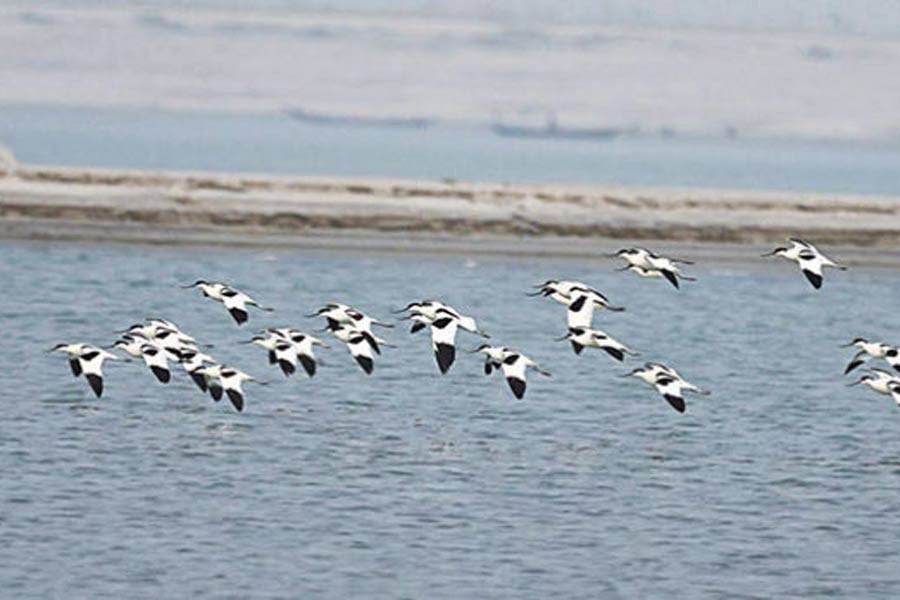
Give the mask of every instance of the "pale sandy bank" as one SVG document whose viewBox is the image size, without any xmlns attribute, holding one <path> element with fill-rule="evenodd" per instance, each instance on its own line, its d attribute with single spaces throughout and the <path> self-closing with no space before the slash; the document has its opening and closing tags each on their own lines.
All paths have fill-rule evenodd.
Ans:
<svg viewBox="0 0 900 600">
<path fill-rule="evenodd" d="M 7 238 L 129 241 L 159 243 L 203 243 L 401 248 L 429 246 L 434 250 L 483 248 L 487 252 L 570 254 L 591 254 L 600 240 L 659 242 L 666 244 L 765 245 L 792 235 L 808 236 L 820 244 L 879 249 L 887 254 L 900 250 L 900 198 L 740 191 L 658 189 L 597 186 L 521 185 L 326 178 L 292 178 L 252 175 L 188 174 L 11 166 L 0 170 L 0 236 Z"/>
</svg>

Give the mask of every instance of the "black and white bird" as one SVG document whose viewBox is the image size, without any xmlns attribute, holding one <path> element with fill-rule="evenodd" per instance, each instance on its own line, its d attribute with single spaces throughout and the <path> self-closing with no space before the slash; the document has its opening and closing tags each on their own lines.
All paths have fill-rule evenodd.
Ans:
<svg viewBox="0 0 900 600">
<path fill-rule="evenodd" d="M 424 327 L 430 327 L 432 347 L 437 365 L 441 374 L 446 374 L 454 363 L 456 355 L 456 336 L 459 328 L 486 337 L 490 337 L 479 329 L 474 318 L 462 315 L 450 306 L 436 301 L 424 301 L 419 303 L 412 303 L 403 310 L 410 312 L 405 319 L 413 321 L 410 333 L 415 333 Z"/>
<path fill-rule="evenodd" d="M 105 360 L 122 360 L 118 356 L 101 348 L 89 344 L 75 343 L 77 344 L 60 343 L 53 347 L 49 352 L 62 352 L 68 356 L 69 365 L 73 376 L 78 377 L 84 375 L 96 397 L 100 398 L 103 394 L 104 384 L 104 379 L 102 367 Z"/>
<path fill-rule="evenodd" d="M 330 331 L 337 339 L 345 343 L 349 352 L 363 371 L 367 374 L 371 374 L 374 369 L 374 353 L 378 343 L 371 333 L 358 329 L 351 325 L 347 324 L 337 324 Z"/>
<path fill-rule="evenodd" d="M 821 288 L 823 281 L 823 267 L 831 267 L 846 271 L 846 266 L 839 265 L 826 256 L 810 243 L 797 238 L 789 238 L 790 247 L 779 246 L 762 257 L 779 256 L 792 261 L 797 262 L 802 272 L 815 289 Z"/>
<path fill-rule="evenodd" d="M 522 399 L 525 394 L 527 385 L 526 380 L 526 373 L 528 369 L 532 369 L 545 376 L 550 377 L 550 373 L 543 369 L 534 361 L 520 352 L 504 347 L 492 346 L 484 344 L 474 351 L 486 354 L 485 373 L 490 374 L 493 369 L 499 367 L 503 374 L 514 396 L 518 399 Z"/>
<path fill-rule="evenodd" d="M 897 348 L 888 344 L 877 342 L 871 342 L 861 337 L 857 337 L 849 343 L 842 346 L 843 348 L 854 347 L 859 349 L 857 353 L 853 356 L 845 369 L 844 374 L 848 374 L 858 367 L 864 364 L 871 358 L 877 358 L 886 359 L 897 356 Z"/>
<path fill-rule="evenodd" d="M 624 361 L 626 355 L 635 356 L 639 356 L 639 353 L 631 349 L 602 331 L 586 327 L 574 327 L 569 329 L 567 335 L 560 338 L 556 341 L 569 341 L 575 353 L 580 354 L 584 348 L 588 347 L 601 349 L 608 354 L 614 359 L 620 362 Z"/>
<path fill-rule="evenodd" d="M 424 327 L 430 327 L 432 346 L 436 362 L 442 375 L 446 374 L 454 362 L 456 354 L 456 334 L 459 328 L 459 320 L 450 313 L 440 309 L 431 317 L 418 313 L 411 314 L 406 318 L 413 321 L 413 333 Z"/>
<path fill-rule="evenodd" d="M 538 291 L 527 295 L 548 297 L 568 307 L 579 296 L 586 295 L 596 308 L 608 310 L 615 312 L 622 312 L 626 308 L 612 305 L 604 294 L 581 282 L 566 280 L 548 280 L 537 286 Z"/>
<path fill-rule="evenodd" d="M 199 280 L 183 288 L 198 288 L 205 297 L 221 302 L 229 312 L 238 325 L 245 323 L 249 318 L 248 307 L 252 306 L 264 311 L 271 312 L 274 308 L 262 306 L 247 294 L 235 288 L 220 282 L 210 282 L 203 280 Z"/>
<path fill-rule="evenodd" d="M 160 383 L 168 383 L 171 378 L 171 374 L 168 363 L 170 354 L 152 338 L 148 338 L 137 332 L 133 334 L 125 334 L 113 344 L 114 348 L 121 350 L 131 357 L 137 359 L 141 359 Z M 175 360 L 180 360 L 181 356 L 180 349 Z"/>
<path fill-rule="evenodd" d="M 317 365 L 321 362 L 316 356 L 314 350 L 315 345 L 325 348 L 329 348 L 329 345 L 320 339 L 299 330 L 290 328 L 269 328 L 266 330 L 275 340 L 280 339 L 289 341 L 292 345 L 297 360 L 301 365 L 309 377 L 313 377 L 317 369 Z"/>
<path fill-rule="evenodd" d="M 855 382 L 848 384 L 848 387 L 859 385 L 865 385 L 877 393 L 884 395 L 893 395 L 892 385 L 900 385 L 900 379 L 893 373 L 877 368 L 872 368 L 869 373 L 865 373 Z"/>
<path fill-rule="evenodd" d="M 392 324 L 386 323 L 378 320 L 370 316 L 355 308 L 345 304 L 332 302 L 327 304 L 314 313 L 307 316 L 312 317 L 321 316 L 327 319 L 328 328 L 332 328 L 340 324 L 352 325 L 354 328 L 371 333 L 373 326 L 378 326 L 386 328 L 393 328 Z"/>
<path fill-rule="evenodd" d="M 678 265 L 692 265 L 690 261 L 662 256 L 642 247 L 622 248 L 614 254 L 609 256 L 622 258 L 629 264 L 619 271 L 629 270 L 645 278 L 658 278 L 665 277 L 675 288 L 679 288 L 679 279 L 692 281 L 696 279 L 684 275 Z"/>
<path fill-rule="evenodd" d="M 373 331 L 373 325 L 392 329 L 393 325 L 373 318 L 359 310 L 342 303 L 329 303 L 307 317 L 315 317 L 320 316 L 325 318 L 327 323 L 325 330 L 333 333 L 343 327 L 363 333 L 375 354 L 381 354 L 380 346 L 392 346 L 388 342 L 376 336 Z"/>
<path fill-rule="evenodd" d="M 635 369 L 624 377 L 637 377 L 652 386 L 676 411 L 683 413 L 686 409 L 686 403 L 684 397 L 684 392 L 692 392 L 702 395 L 709 395 L 709 392 L 690 383 L 681 376 L 675 369 L 660 363 L 646 363 L 644 367 Z"/>
<path fill-rule="evenodd" d="M 415 333 L 424 328 L 437 318 L 439 313 L 452 317 L 457 321 L 458 328 L 485 338 L 490 338 L 489 334 L 480 329 L 476 321 L 473 317 L 462 314 L 451 306 L 443 302 L 435 300 L 423 300 L 408 304 L 404 309 L 391 312 L 398 313 L 408 313 L 407 318 L 414 322 L 409 332 Z M 416 314 L 424 318 L 419 319 L 415 318 Z"/>
<path fill-rule="evenodd" d="M 208 391 L 205 378 L 200 371 L 204 366 L 217 364 L 217 362 L 213 357 L 198 350 L 183 350 L 181 354 L 179 361 L 183 368 L 200 390 L 204 392 Z"/>
<path fill-rule="evenodd" d="M 243 411 L 245 404 L 245 398 L 242 386 L 248 382 L 266 386 L 266 383 L 258 380 L 244 372 L 234 368 L 217 364 L 199 368 L 197 373 L 204 378 L 208 390 L 214 400 L 218 402 L 222 398 L 223 394 L 227 396 L 235 409 L 239 412 Z"/>
</svg>

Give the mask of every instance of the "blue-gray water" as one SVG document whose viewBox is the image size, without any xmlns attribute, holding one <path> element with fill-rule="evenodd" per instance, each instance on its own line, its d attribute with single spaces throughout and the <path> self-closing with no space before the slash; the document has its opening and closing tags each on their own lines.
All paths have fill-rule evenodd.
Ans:
<svg viewBox="0 0 900 600">
<path fill-rule="evenodd" d="M 896 558 L 900 550 L 900 412 L 890 399 L 846 384 L 841 372 L 850 352 L 837 347 L 857 334 L 897 341 L 896 310 L 900 272 L 857 270 L 830 274 L 822 291 L 814 292 L 790 263 L 752 259 L 747 265 L 700 264 L 690 270 L 700 280 L 681 289 L 615 272 L 610 263 L 342 254 L 284 251 L 9 243 L 0 245 L 0 272 L 5 288 L 0 361 L 5 397 L 0 443 L 0 580 L 8 597 L 501 598 L 895 598 L 900 587 Z M 485 378 L 478 360 L 462 354 L 447 377 L 438 376 L 427 338 L 398 329 L 385 333 L 399 347 L 387 349 L 368 378 L 337 345 L 320 353 L 327 364 L 315 378 L 282 380 L 259 349 L 236 344 L 262 325 L 319 326 L 302 316 L 327 300 L 344 300 L 385 319 L 389 311 L 423 295 L 440 297 L 477 317 L 497 342 L 523 349 L 553 373 L 551 380 L 532 376 L 525 401 L 514 401 L 500 378 Z M 201 395 L 182 377 L 163 387 L 138 363 L 108 365 L 105 398 L 94 399 L 83 381 L 72 379 L 64 358 L 43 352 L 57 341 L 112 342 L 113 332 L 149 315 L 169 317 L 213 348 L 214 355 L 275 383 L 249 389 L 245 414 Z M 564 345 L 550 341 L 563 330 L 563 310 L 551 301 L 524 297 L 529 285 L 556 275 L 582 279 L 602 289 L 628 312 L 597 315 L 597 325 L 652 358 L 668 362 L 714 395 L 690 400 L 687 414 L 677 415 L 642 382 L 617 377 L 630 368 L 592 351 L 577 357 Z M 222 307 L 176 285 L 201 277 L 229 280 L 279 310 L 254 314 L 245 328 L 235 326 Z M 469 348 L 479 341 L 461 333 L 460 344 Z"/>
<path fill-rule="evenodd" d="M 543 140 L 502 138 L 487 130 L 470 127 L 439 126 L 422 131 L 379 127 L 317 126 L 274 114 L 250 115 L 0 106 L 0 143 L 8 145 L 22 162 L 50 165 L 158 169 L 176 169 L 314 175 L 396 177 L 435 180 L 443 178 L 478 181 L 590 183 L 900 195 L 900 145 L 817 144 L 776 141 L 661 139 L 620 139 L 604 141 Z"/>
</svg>

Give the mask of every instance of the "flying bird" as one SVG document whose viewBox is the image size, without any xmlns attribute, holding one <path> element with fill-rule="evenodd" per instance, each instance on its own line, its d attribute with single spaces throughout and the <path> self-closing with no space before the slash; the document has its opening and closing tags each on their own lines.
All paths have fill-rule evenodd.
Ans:
<svg viewBox="0 0 900 600">
<path fill-rule="evenodd" d="M 551 377 L 550 373 L 543 369 L 534 361 L 520 352 L 504 347 L 500 347 L 484 344 L 478 348 L 474 352 L 486 354 L 485 373 L 490 374 L 495 367 L 501 370 L 514 396 L 518 399 L 522 399 L 526 391 L 526 373 L 528 369 L 532 369 L 547 377 Z"/>
<path fill-rule="evenodd" d="M 569 341 L 575 353 L 580 354 L 584 348 L 589 347 L 597 348 L 604 351 L 616 360 L 620 362 L 624 361 L 626 355 L 635 356 L 639 356 L 639 353 L 631 349 L 602 331 L 585 327 L 573 327 L 568 331 L 567 335 L 557 339 L 557 341 Z"/>
<path fill-rule="evenodd" d="M 695 279 L 684 275 L 677 264 L 692 265 L 692 261 L 661 256 L 645 248 L 637 247 L 619 249 L 615 254 L 607 256 L 623 258 L 629 265 L 619 270 L 629 270 L 644 278 L 654 278 L 665 277 L 675 288 L 679 288 L 679 279 L 694 281 Z"/>
<path fill-rule="evenodd" d="M 75 344 L 60 343 L 53 347 L 49 352 L 62 352 L 68 356 L 70 368 L 73 376 L 78 377 L 84 375 L 96 397 L 102 397 L 104 386 L 104 379 L 102 371 L 102 367 L 105 360 L 122 360 L 117 355 L 92 345 L 79 343 Z"/>
<path fill-rule="evenodd" d="M 839 265 L 826 256 L 810 243 L 796 238 L 790 238 L 788 247 L 780 246 L 768 253 L 762 255 L 762 257 L 779 256 L 792 261 L 797 262 L 803 274 L 815 289 L 820 289 L 823 282 L 823 267 L 831 267 L 846 271 L 846 266 Z"/>
<path fill-rule="evenodd" d="M 842 346 L 843 348 L 852 347 L 859 348 L 858 352 L 853 356 L 844 371 L 845 375 L 867 362 L 869 358 L 879 358 L 888 359 L 890 353 L 891 357 L 896 357 L 897 353 L 897 348 L 884 343 L 876 342 L 871 342 L 861 337 L 857 337 L 849 343 Z"/>
<path fill-rule="evenodd" d="M 248 307 L 252 306 L 264 311 L 271 312 L 273 308 L 260 305 L 255 300 L 245 293 L 224 283 L 199 280 L 184 288 L 198 288 L 204 296 L 222 303 L 239 326 L 249 319 Z"/>
<path fill-rule="evenodd" d="M 686 381 L 675 369 L 659 363 L 647 363 L 641 368 L 637 368 L 623 377 L 637 377 L 652 386 L 677 412 L 682 413 L 686 411 L 686 402 L 684 398 L 684 392 L 690 391 L 702 395 L 709 395 L 708 391 L 702 389 Z"/>
</svg>

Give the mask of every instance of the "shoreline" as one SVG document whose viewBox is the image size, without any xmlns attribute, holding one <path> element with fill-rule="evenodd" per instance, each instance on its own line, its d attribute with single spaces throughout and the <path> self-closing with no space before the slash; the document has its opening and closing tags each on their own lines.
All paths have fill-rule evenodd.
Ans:
<svg viewBox="0 0 900 600">
<path fill-rule="evenodd" d="M 808 237 L 818 244 L 881 254 L 892 264 L 900 261 L 900 197 L 888 197 L 755 191 L 646 188 L 598 185 L 536 185 L 411 181 L 369 178 L 297 177 L 20 166 L 0 166 L 0 239 L 14 239 L 325 248 L 349 247 L 363 250 L 455 252 L 590 257 L 602 243 L 654 243 L 674 247 L 715 247 L 767 246 L 790 236 Z"/>
</svg>

